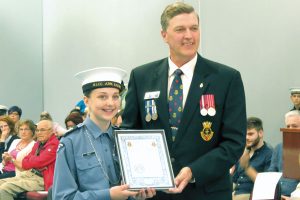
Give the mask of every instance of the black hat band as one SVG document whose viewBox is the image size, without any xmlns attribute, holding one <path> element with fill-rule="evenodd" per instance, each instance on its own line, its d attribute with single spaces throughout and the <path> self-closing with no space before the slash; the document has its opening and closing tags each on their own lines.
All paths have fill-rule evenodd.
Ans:
<svg viewBox="0 0 300 200">
<path fill-rule="evenodd" d="M 83 93 L 88 92 L 86 91 L 92 90 L 98 88 L 115 88 L 120 90 L 121 93 L 123 91 L 125 87 L 124 85 L 117 82 L 109 81 L 100 81 L 96 82 L 88 83 L 82 86 Z"/>
</svg>

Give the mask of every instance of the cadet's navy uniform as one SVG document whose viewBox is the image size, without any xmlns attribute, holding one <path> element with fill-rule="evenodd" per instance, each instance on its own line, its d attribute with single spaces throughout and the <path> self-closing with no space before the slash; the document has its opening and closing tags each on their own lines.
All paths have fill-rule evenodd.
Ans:
<svg viewBox="0 0 300 200">
<path fill-rule="evenodd" d="M 65 199 L 84 200 L 82 199 L 94 200 L 92 199 L 110 200 L 110 187 L 120 184 L 118 161 L 115 151 L 113 133 L 113 127 L 109 127 L 108 132 L 103 132 L 88 116 L 85 121 L 69 132 L 62 138 L 58 150 L 54 178 L 53 191 L 52 195 L 53 199 L 57 199 L 61 200 Z"/>
</svg>

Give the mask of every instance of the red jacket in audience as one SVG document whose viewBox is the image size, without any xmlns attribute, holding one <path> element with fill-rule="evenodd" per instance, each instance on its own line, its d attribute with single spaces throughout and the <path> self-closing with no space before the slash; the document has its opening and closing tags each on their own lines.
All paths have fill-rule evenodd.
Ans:
<svg viewBox="0 0 300 200">
<path fill-rule="evenodd" d="M 45 188 L 46 192 L 52 185 L 53 181 L 54 171 L 56 156 L 57 149 L 59 142 L 59 141 L 54 134 L 53 134 L 45 144 L 43 145 L 39 142 L 35 143 L 33 147 L 31 152 L 23 159 L 22 164 L 22 168 L 26 170 L 32 169 L 33 168 L 40 171 L 42 173 L 44 180 Z"/>
</svg>

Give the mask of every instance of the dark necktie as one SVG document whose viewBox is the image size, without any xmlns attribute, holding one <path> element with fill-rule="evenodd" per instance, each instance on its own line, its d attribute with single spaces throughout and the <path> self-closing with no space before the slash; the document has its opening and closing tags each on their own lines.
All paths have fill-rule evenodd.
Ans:
<svg viewBox="0 0 300 200">
<path fill-rule="evenodd" d="M 178 128 L 180 123 L 181 117 L 183 110 L 183 103 L 182 105 L 183 99 L 183 87 L 182 83 L 181 76 L 183 73 L 180 69 L 176 69 L 174 73 L 174 78 L 172 83 L 171 86 L 169 94 L 169 122 L 171 129 L 173 142 L 175 139 L 175 137 L 177 133 Z"/>
</svg>

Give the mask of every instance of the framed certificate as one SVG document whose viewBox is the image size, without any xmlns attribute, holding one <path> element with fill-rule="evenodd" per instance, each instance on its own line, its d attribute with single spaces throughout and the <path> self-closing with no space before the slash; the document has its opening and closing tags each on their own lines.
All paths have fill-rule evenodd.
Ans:
<svg viewBox="0 0 300 200">
<path fill-rule="evenodd" d="M 121 173 L 124 183 L 129 185 L 131 190 L 138 190 L 148 188 L 154 188 L 157 190 L 163 190 L 175 187 L 174 181 L 174 177 L 166 141 L 164 130 L 115 130 L 115 136 L 117 149 L 120 162 Z"/>
</svg>

